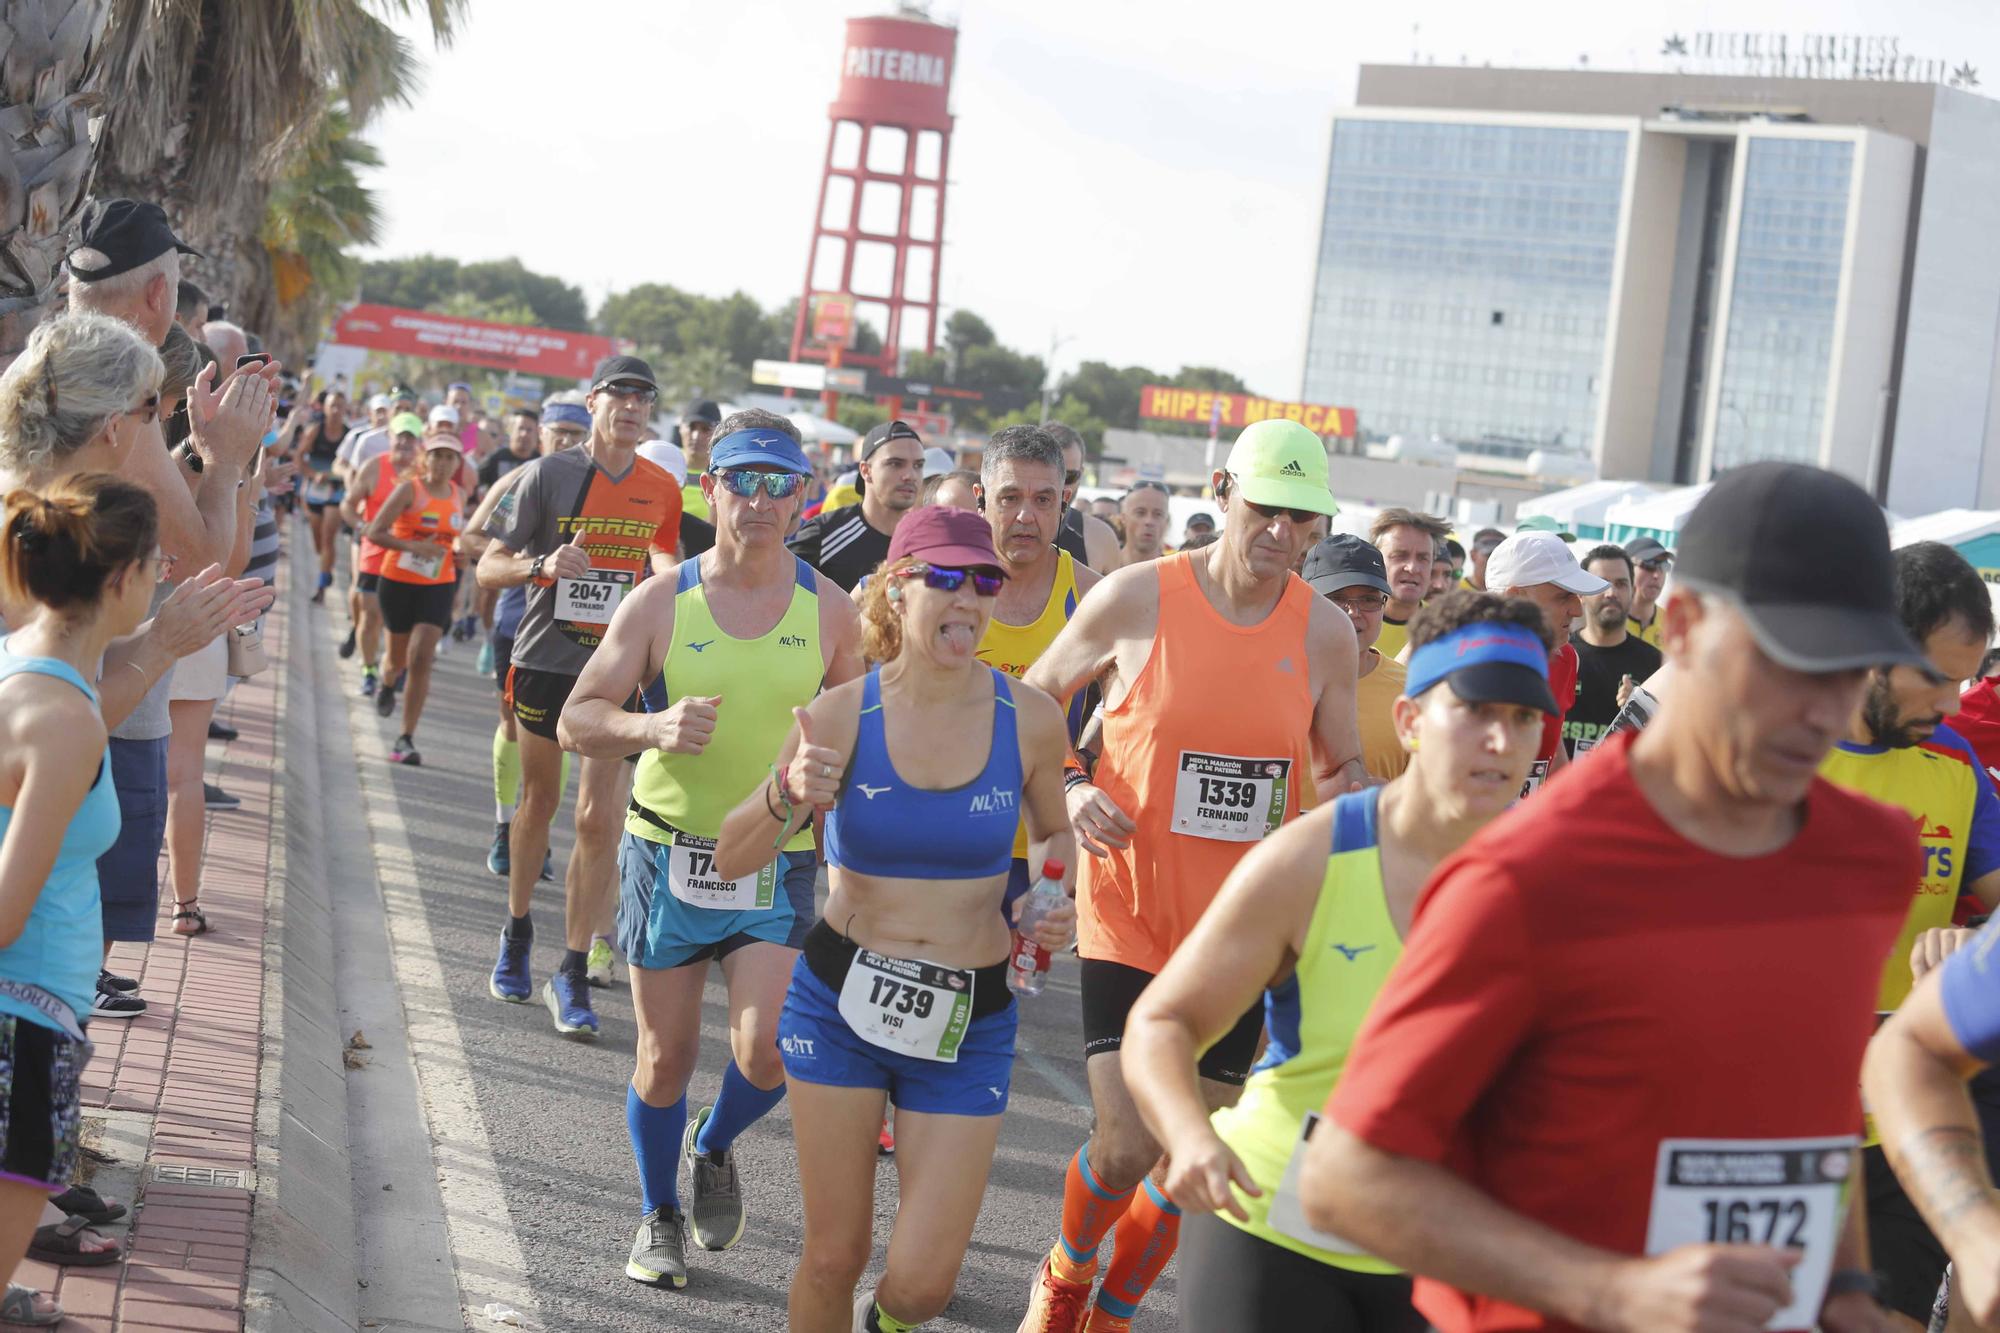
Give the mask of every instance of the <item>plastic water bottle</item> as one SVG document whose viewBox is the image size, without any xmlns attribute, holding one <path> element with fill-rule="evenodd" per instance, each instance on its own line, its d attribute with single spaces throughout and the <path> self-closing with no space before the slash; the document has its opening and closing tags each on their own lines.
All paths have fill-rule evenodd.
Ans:
<svg viewBox="0 0 2000 1333">
<path fill-rule="evenodd" d="M 1044 862 L 1040 878 L 1027 895 L 1021 911 L 1008 968 L 1008 986 L 1016 996 L 1032 996 L 1041 994 L 1051 962 L 1051 953 L 1032 938 L 1036 926 L 1056 908 L 1069 900 L 1061 884 L 1066 868 L 1063 862 L 1051 859 Z"/>
</svg>

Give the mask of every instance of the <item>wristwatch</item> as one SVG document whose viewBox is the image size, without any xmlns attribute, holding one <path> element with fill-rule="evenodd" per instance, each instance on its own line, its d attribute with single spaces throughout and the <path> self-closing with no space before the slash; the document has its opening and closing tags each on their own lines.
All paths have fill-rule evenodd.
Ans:
<svg viewBox="0 0 2000 1333">
<path fill-rule="evenodd" d="M 540 580 L 545 560 L 547 559 L 546 555 L 537 555 L 533 560 L 530 567 L 530 581 Z"/>
<path fill-rule="evenodd" d="M 1861 1293 L 1880 1304 L 1882 1299 L 1883 1285 L 1878 1275 L 1870 1271 L 1858 1269 L 1843 1269 L 1835 1272 L 1829 1277 L 1825 1293 L 1825 1300 L 1851 1293 Z"/>
</svg>

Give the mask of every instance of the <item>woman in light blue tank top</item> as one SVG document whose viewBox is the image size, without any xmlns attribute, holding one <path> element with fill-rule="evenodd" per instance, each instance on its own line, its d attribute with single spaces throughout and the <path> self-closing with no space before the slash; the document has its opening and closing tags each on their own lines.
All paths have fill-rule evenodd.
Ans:
<svg viewBox="0 0 2000 1333">
<path fill-rule="evenodd" d="M 1034 856 L 1073 864 L 1074 851 L 1060 787 L 1068 736 L 1061 711 L 1050 697 L 985 666 L 974 654 L 991 616 L 1001 573 L 987 520 L 973 511 L 927 506 L 907 513 L 861 599 L 865 655 L 883 667 L 815 698 L 783 744 L 770 780 L 725 819 L 715 854 L 715 872 L 736 877 L 757 869 L 816 808 L 826 810 L 832 894 L 794 969 L 777 1028 L 792 1109 L 805 1212 L 804 1251 L 789 1292 L 794 1327 L 907 1328 L 936 1316 L 948 1303 L 979 1208 L 1010 1085 L 1017 1012 L 1005 978 L 1011 933 L 999 914 L 1017 825 L 1025 814 Z M 874 1292 L 855 1293 L 872 1241 L 873 1190 L 852 1188 L 857 1169 L 873 1173 L 881 1118 L 891 1100 L 896 1108 L 901 1205 L 897 1227 L 922 1227 L 922 1236 L 892 1238 L 884 1281 Z M 1067 906 L 1036 935 L 1048 948 L 1066 948 L 1075 912 Z"/>
<path fill-rule="evenodd" d="M 106 646 L 144 621 L 160 571 L 155 504 L 146 490 L 103 474 L 85 472 L 53 484 L 42 493 L 12 490 L 0 508 L 0 591 L 11 603 L 35 606 L 35 618 L 0 637 L 0 1272 L 11 1274 L 25 1253 L 48 1195 L 63 1190 L 76 1162 L 79 1115 L 78 1077 L 91 1049 L 83 1033 L 101 959 L 102 922 L 96 864 L 117 836 L 121 815 L 109 772 L 107 739 L 95 685 Z M 14 1288 L 0 1304 L 0 1317 L 19 1312 L 22 1295 Z"/>
</svg>

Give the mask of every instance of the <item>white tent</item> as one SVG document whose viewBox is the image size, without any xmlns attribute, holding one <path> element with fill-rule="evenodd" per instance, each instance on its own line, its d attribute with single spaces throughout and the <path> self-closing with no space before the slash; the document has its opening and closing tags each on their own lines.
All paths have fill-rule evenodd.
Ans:
<svg viewBox="0 0 2000 1333">
<path fill-rule="evenodd" d="M 839 447 L 851 445 L 862 437 L 859 433 L 837 422 L 806 412 L 792 412 L 787 418 L 799 429 L 805 443 Z"/>
<path fill-rule="evenodd" d="M 1708 490 L 1710 482 L 1613 502 L 1604 514 L 1604 540 L 1621 544 L 1638 536 L 1651 536 L 1669 547 L 1674 546 L 1682 524 Z"/>
<path fill-rule="evenodd" d="M 1584 538 L 1598 538 L 1606 530 L 1606 514 L 1611 507 L 1625 500 L 1641 501 L 1659 494 L 1658 488 L 1643 482 L 1608 480 L 1589 482 L 1521 501 L 1516 507 L 1516 517 L 1547 516 Z"/>
<path fill-rule="evenodd" d="M 1955 547 L 2000 532 L 2000 511 L 1981 511 L 1962 509 L 1951 509 L 1894 523 L 1891 529 L 1891 546 L 1897 548 L 1923 541 L 1938 541 Z"/>
</svg>

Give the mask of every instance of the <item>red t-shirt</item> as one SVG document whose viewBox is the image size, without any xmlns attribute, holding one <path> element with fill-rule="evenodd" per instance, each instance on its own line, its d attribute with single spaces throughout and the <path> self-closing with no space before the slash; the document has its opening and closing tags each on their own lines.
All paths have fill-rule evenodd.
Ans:
<svg viewBox="0 0 2000 1333">
<path fill-rule="evenodd" d="M 1327 1113 L 1381 1151 L 1443 1163 L 1507 1207 L 1584 1242 L 1628 1255 L 1644 1254 L 1659 1147 L 1663 1139 L 1768 1139 L 1859 1134 L 1859 1078 L 1884 959 L 1905 916 L 1920 854 L 1908 815 L 1815 779 L 1800 832 L 1780 853 L 1733 859 L 1696 848 L 1664 824 L 1630 778 L 1630 733 L 1607 740 L 1590 761 L 1502 816 L 1438 868 L 1419 903 L 1404 954 L 1362 1026 Z M 1443 1332 L 1572 1328 L 1541 1315 L 1419 1278 L 1415 1304 Z"/>
<path fill-rule="evenodd" d="M 2000 677 L 1989 677 L 1980 680 L 1960 697 L 1960 712 L 1949 720 L 1953 730 L 1967 741 L 1988 773 L 2000 780 Z"/>
<path fill-rule="evenodd" d="M 1553 696 L 1561 713 L 1546 717 L 1537 760 L 1544 761 L 1551 760 L 1561 744 L 1564 716 L 1575 701 L 1580 671 L 1580 656 L 1572 645 L 1565 641 L 1550 660 L 1550 683 Z"/>
</svg>

